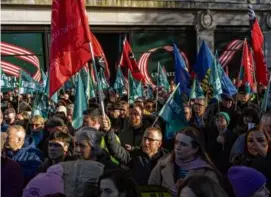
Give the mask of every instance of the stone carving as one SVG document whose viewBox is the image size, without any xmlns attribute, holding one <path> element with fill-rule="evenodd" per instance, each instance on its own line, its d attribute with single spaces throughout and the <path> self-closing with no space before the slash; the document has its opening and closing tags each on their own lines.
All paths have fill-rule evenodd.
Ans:
<svg viewBox="0 0 271 197">
<path fill-rule="evenodd" d="M 266 26 L 271 29 L 271 14 L 269 13 L 267 13 L 265 17 Z"/>
<path fill-rule="evenodd" d="M 215 25 L 214 21 L 214 17 L 212 13 L 211 14 L 210 10 L 206 10 L 208 11 L 199 12 L 198 14 L 199 18 L 199 21 L 198 21 L 201 27 L 201 28 L 206 29 L 213 29 Z"/>
</svg>

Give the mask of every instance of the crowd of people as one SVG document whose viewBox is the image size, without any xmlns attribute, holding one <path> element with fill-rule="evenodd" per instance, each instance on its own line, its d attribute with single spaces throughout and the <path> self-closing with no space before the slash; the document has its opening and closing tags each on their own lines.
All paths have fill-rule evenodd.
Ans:
<svg viewBox="0 0 271 197">
<path fill-rule="evenodd" d="M 158 113 L 171 93 L 160 91 L 157 98 L 137 98 L 132 104 L 127 102 L 127 95 L 120 96 L 113 90 L 105 90 L 105 114 L 103 114 L 97 99 L 89 100 L 88 109 L 83 112 L 83 126 L 76 130 L 72 125 L 74 105 L 74 95 L 72 90 L 62 91 L 58 94 L 59 99 L 54 112 L 45 117 L 31 113 L 35 95 L 28 94 L 20 95 L 17 89 L 2 94 L 0 119 L 1 125 L 1 197 L 139 197 L 143 194 L 178 197 L 270 197 L 271 183 L 271 111 L 262 112 L 260 108 L 261 92 L 256 96 L 241 85 L 237 95 L 233 96 L 225 93 L 221 93 L 221 100 L 212 102 L 207 98 L 183 99 L 184 115 L 189 125 L 174 134 L 171 140 L 165 138 L 167 127 L 163 119 L 157 117 Z M 171 91 L 175 88 L 173 83 Z"/>
</svg>

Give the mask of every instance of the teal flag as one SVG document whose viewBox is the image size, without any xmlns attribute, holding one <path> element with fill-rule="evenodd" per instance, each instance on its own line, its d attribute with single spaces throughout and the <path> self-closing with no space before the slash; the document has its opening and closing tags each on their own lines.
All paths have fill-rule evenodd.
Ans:
<svg viewBox="0 0 271 197">
<path fill-rule="evenodd" d="M 164 120 L 166 124 L 165 139 L 168 140 L 174 138 L 175 134 L 183 128 L 188 125 L 187 121 L 184 115 L 184 112 L 183 101 L 180 89 L 178 84 L 175 90 L 170 96 L 165 104 L 161 110 L 160 109 L 159 116 Z"/>
<path fill-rule="evenodd" d="M 167 79 L 167 75 L 165 69 L 162 69 L 161 64 L 160 66 L 160 62 L 158 62 L 157 81 L 157 87 L 163 87 L 168 93 L 170 89 L 170 86 Z"/>
<path fill-rule="evenodd" d="M 193 84 L 190 94 L 190 99 L 203 98 L 205 98 L 203 90 L 200 84 L 197 80 L 198 79 L 194 78 L 193 83 Z"/>
<path fill-rule="evenodd" d="M 270 76 L 268 86 L 266 90 L 265 91 L 264 97 L 262 102 L 261 107 L 262 112 L 266 112 L 267 110 L 271 109 L 271 86 L 270 88 L 271 84 L 271 78 Z"/>
<path fill-rule="evenodd" d="M 30 75 L 28 75 L 25 71 L 21 70 L 20 72 L 19 83 L 19 90 L 20 94 L 32 93 L 37 92 L 43 92 L 44 90 L 44 89 L 43 85 L 34 80 L 33 79 Z"/>
<path fill-rule="evenodd" d="M 48 103 L 48 97 L 43 93 L 38 93 L 35 97 L 35 98 L 32 109 L 32 116 L 37 115 L 39 115 L 46 119 L 48 118 L 48 113 L 51 112 L 51 113 L 53 112 L 53 108 L 50 107 Z"/>
<path fill-rule="evenodd" d="M 105 77 L 103 69 L 100 69 L 100 72 L 98 74 L 100 81 L 100 83 L 102 90 L 105 90 L 110 88 L 110 86 L 107 81 Z"/>
<path fill-rule="evenodd" d="M 218 68 L 218 61 L 216 57 L 217 57 L 217 55 L 213 58 L 213 62 L 211 66 L 209 81 L 209 86 L 212 87 L 212 93 L 213 93 L 212 97 L 218 99 L 216 100 L 220 100 L 221 99 L 219 95 L 223 93 L 222 88 L 221 81 Z"/>
<path fill-rule="evenodd" d="M 128 72 L 128 76 L 129 90 L 129 103 L 133 103 L 136 99 L 136 98 L 144 96 L 142 94 L 142 85 L 138 82 L 136 82 L 132 76 L 131 71 L 130 73 L 130 69 Z"/>
<path fill-rule="evenodd" d="M 88 100 L 92 98 L 95 98 L 96 96 L 95 92 L 95 88 L 94 83 L 92 77 L 89 72 L 86 68 L 82 68 L 80 72 L 80 75 L 84 85 L 85 93 L 88 99 Z"/>
<path fill-rule="evenodd" d="M 120 68 L 121 67 L 118 67 L 116 75 L 116 79 L 114 84 L 113 87 L 116 92 L 121 96 L 122 96 L 125 88 L 125 80 L 122 72 Z"/>
<path fill-rule="evenodd" d="M 17 88 L 17 80 L 15 76 L 9 76 L 4 73 L 0 67 L 1 78 L 0 81 L 1 88 L 1 92 L 5 92 L 13 90 L 15 88 Z"/>
<path fill-rule="evenodd" d="M 84 85 L 82 79 L 80 75 L 78 75 L 77 78 L 77 82 L 75 96 L 75 101 L 73 115 L 73 119 L 72 124 L 75 129 L 79 129 L 82 125 L 83 121 L 83 110 L 84 112 L 87 108 L 87 101 L 85 92 L 84 87 Z"/>
<path fill-rule="evenodd" d="M 50 81 L 48 76 L 46 76 L 46 80 L 44 90 L 45 95 L 48 97 L 49 97 L 49 81 Z M 58 103 L 58 91 L 57 91 L 52 95 L 51 99 L 54 103 Z"/>
<path fill-rule="evenodd" d="M 147 85 L 147 88 L 145 98 L 148 99 L 153 99 L 154 98 L 153 93 L 152 87 L 149 85 Z"/>
</svg>

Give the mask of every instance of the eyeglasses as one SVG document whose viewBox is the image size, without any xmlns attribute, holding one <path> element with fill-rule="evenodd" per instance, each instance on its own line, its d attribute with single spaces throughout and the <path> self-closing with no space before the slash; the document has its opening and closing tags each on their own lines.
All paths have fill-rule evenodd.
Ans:
<svg viewBox="0 0 271 197">
<path fill-rule="evenodd" d="M 160 141 L 159 139 L 155 139 L 147 137 L 143 137 L 144 141 L 147 141 L 148 139 L 149 142 Z"/>
</svg>

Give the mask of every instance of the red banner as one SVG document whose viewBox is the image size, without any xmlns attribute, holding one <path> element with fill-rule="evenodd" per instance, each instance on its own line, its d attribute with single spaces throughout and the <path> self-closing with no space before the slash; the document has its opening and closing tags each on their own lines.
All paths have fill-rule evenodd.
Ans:
<svg viewBox="0 0 271 197">
<path fill-rule="evenodd" d="M 126 38 L 125 39 L 123 43 L 123 49 L 121 58 L 120 62 L 120 66 L 122 67 L 126 67 L 130 70 L 133 77 L 135 79 L 138 81 L 143 81 L 141 82 L 145 83 L 145 79 L 144 75 L 140 71 L 133 53 L 131 47 Z"/>
<path fill-rule="evenodd" d="M 252 89 L 254 87 L 253 72 L 252 61 L 248 47 L 247 41 L 245 39 L 243 47 L 242 63 L 241 67 L 242 65 L 244 68 L 244 75 L 242 81 L 242 83 L 244 86 L 247 82 L 249 84 Z"/>
<path fill-rule="evenodd" d="M 265 61 L 264 56 L 263 50 L 262 48 L 264 40 L 262 32 L 260 27 L 256 18 L 255 19 L 252 26 L 251 33 L 252 44 L 254 55 L 255 64 L 256 72 L 256 77 L 258 84 L 262 84 L 266 86 L 268 85 L 268 76 L 267 65 Z"/>
<path fill-rule="evenodd" d="M 85 4 L 84 0 L 53 0 L 52 9 L 51 32 L 50 59 L 50 76 L 49 74 L 50 81 L 49 96 L 51 97 L 64 83 L 84 66 L 90 60 L 91 56 L 90 49 L 89 45 L 91 38 L 88 22 L 85 9 Z"/>
</svg>

